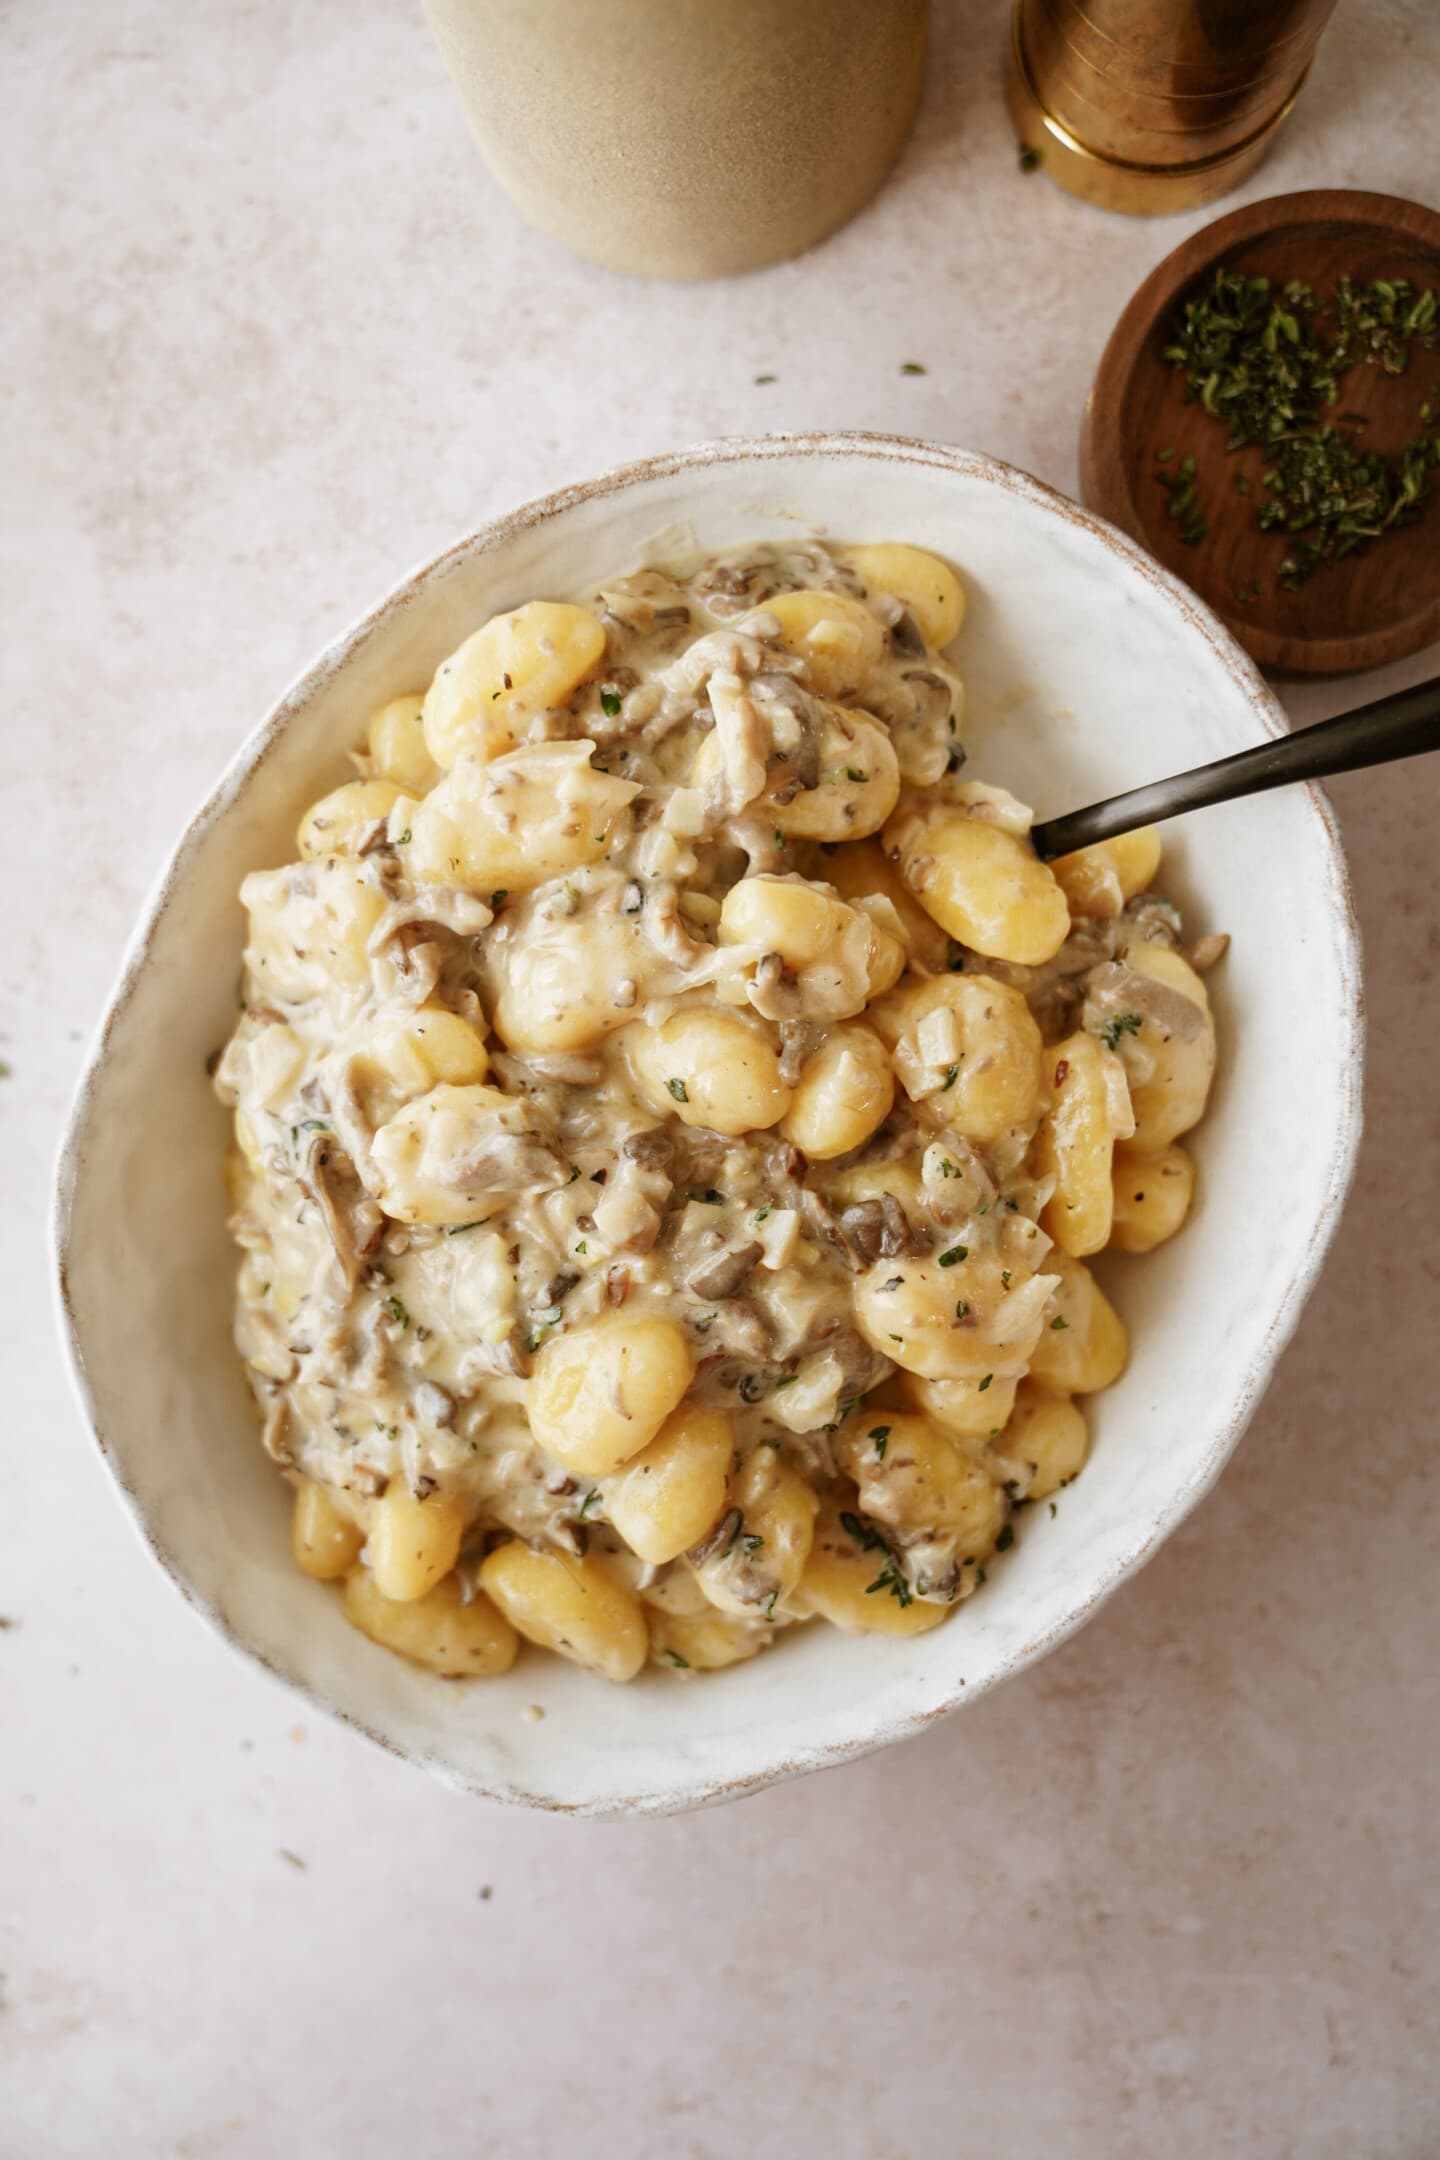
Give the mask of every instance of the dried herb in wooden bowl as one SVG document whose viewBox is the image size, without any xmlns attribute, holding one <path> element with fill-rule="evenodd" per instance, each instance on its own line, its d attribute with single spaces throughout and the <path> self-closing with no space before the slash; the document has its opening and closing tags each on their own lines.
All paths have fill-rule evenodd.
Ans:
<svg viewBox="0 0 1440 2160">
<path fill-rule="evenodd" d="M 1207 290 L 1186 302 L 1175 319 L 1164 357 L 1186 374 L 1186 401 L 1199 403 L 1227 428 L 1229 451 L 1258 443 L 1266 456 L 1257 522 L 1261 529 L 1283 531 L 1293 543 L 1277 572 L 1280 584 L 1295 590 L 1324 562 L 1356 553 L 1387 531 L 1415 522 L 1429 494 L 1431 473 L 1440 461 L 1440 436 L 1430 404 L 1419 407 L 1421 430 L 1393 455 L 1359 447 L 1365 415 L 1337 412 L 1342 376 L 1358 364 L 1377 364 L 1392 376 L 1405 373 L 1414 346 L 1433 348 L 1440 339 L 1440 310 L 1434 290 L 1420 291 L 1406 278 L 1359 284 L 1344 275 L 1324 302 L 1304 281 L 1273 282 L 1220 267 Z M 1207 533 L 1194 458 L 1185 458 L 1175 476 L 1158 475 L 1183 542 L 1196 545 Z"/>
</svg>

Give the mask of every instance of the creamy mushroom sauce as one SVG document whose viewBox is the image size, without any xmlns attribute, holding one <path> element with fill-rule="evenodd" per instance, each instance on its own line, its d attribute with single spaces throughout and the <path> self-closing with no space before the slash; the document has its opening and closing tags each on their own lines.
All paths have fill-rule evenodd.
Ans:
<svg viewBox="0 0 1440 2160">
<path fill-rule="evenodd" d="M 378 714 L 349 784 L 307 814 L 300 861 L 248 877 L 243 1011 L 215 1076 L 238 1130 L 230 1173 L 240 1268 L 236 1331 L 271 1455 L 297 1486 L 319 1486 L 335 1508 L 340 1569 L 362 1574 L 382 1494 L 459 1510 L 448 1610 L 472 1605 L 485 1556 L 508 1539 L 609 1572 L 667 1664 L 726 1664 L 813 1614 L 906 1632 L 967 1598 L 1030 1491 L 1053 1492 L 1084 1460 L 1084 1424 L 1049 1442 L 1035 1412 L 1068 1403 L 1067 1352 L 1066 1281 L 1084 1266 L 1052 1250 L 1057 1185 L 1094 1143 L 1109 1196 L 1143 1094 L 1170 1086 L 1168 1060 L 1211 1026 L 1168 902 L 1126 890 L 1100 849 L 1080 858 L 1046 958 L 1011 958 L 1004 929 L 980 953 L 948 933 L 925 822 L 940 813 L 1023 843 L 1029 812 L 965 768 L 962 680 L 922 634 L 952 634 L 964 593 L 949 571 L 916 597 L 912 552 L 784 544 L 616 579 L 569 607 L 472 639 L 418 696 Z M 632 1553 L 609 1519 L 616 1471 L 580 1473 L 532 1438 L 526 1399 L 548 1346 L 614 1313 L 659 1315 L 678 1326 L 694 1367 L 684 1401 L 729 1416 L 722 1498 L 685 1552 L 656 1564 Z M 768 1451 L 823 1498 L 818 1527 L 758 1536 Z M 1041 1050 L 1075 1031 L 1094 1046 L 1094 1087 L 1065 1123 L 1065 1065 Z M 771 936 L 775 879 L 826 901 L 825 930 Z M 613 1660 L 512 1610 L 521 1629 L 622 1678 L 638 1659 Z M 1150 1121 L 1151 1159 L 1186 1181 L 1174 1141 L 1190 1113 Z M 869 1039 L 858 1069 L 839 1057 L 855 1028 Z M 909 1445 L 922 1416 L 944 1463 Z M 443 1671 L 488 1667 L 409 1650 Z M 732 1033 L 673 1031 L 698 1014 Z M 835 1058 L 829 1092 L 804 1082 Z"/>
</svg>

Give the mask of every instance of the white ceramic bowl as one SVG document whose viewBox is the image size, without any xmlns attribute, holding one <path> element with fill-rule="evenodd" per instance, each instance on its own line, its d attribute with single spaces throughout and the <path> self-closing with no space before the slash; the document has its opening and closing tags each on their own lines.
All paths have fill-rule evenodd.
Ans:
<svg viewBox="0 0 1440 2160">
<path fill-rule="evenodd" d="M 1314 790 L 1292 789 L 1171 825 L 1163 881 L 1200 928 L 1229 929 L 1235 944 L 1213 981 L 1222 1047 L 1220 1078 L 1198 1144 L 1201 1200 L 1183 1236 L 1148 1260 L 1101 1263 L 1132 1333 L 1133 1360 L 1121 1384 L 1095 1402 L 1093 1460 L 1057 1507 L 1027 1513 L 1015 1549 L 947 1627 L 903 1642 L 804 1629 L 755 1662 L 693 1681 L 655 1672 L 622 1689 L 535 1654 L 498 1682 L 447 1684 L 379 1650 L 348 1627 L 334 1594 L 297 1574 L 288 1555 L 287 1491 L 264 1454 L 229 1335 L 234 1266 L 219 1172 L 226 1127 L 203 1068 L 230 1028 L 243 922 L 235 891 L 247 869 L 288 859 L 298 809 L 342 774 L 342 757 L 377 702 L 415 687 L 484 616 L 532 596 L 580 593 L 675 521 L 691 521 L 707 549 L 793 529 L 930 546 L 962 565 L 972 600 L 957 654 L 968 684 L 973 765 L 1050 813 L 1282 733 L 1283 715 L 1251 663 L 1196 599 L 1121 536 L 1015 469 L 944 446 L 843 435 L 728 442 L 646 462 L 532 504 L 480 530 L 405 582 L 310 667 L 245 745 L 185 832 L 144 913 L 80 1089 L 60 1164 L 56 1232 L 64 1327 L 81 1401 L 134 1524 L 186 1599 L 230 1642 L 324 1709 L 459 1787 L 510 1801 L 597 1815 L 687 1809 L 857 1755 L 912 1733 L 1055 1647 L 1152 1553 L 1202 1496 L 1233 1449 L 1296 1319 L 1335 1223 L 1356 1148 L 1362 1039 L 1356 938 L 1342 859 L 1327 807 Z"/>
</svg>

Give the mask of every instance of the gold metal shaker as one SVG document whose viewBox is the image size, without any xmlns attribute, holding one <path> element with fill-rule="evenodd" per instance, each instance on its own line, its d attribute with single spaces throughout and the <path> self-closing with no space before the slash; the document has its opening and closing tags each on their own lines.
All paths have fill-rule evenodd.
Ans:
<svg viewBox="0 0 1440 2160">
<path fill-rule="evenodd" d="M 1008 88 L 1020 142 L 1060 186 L 1109 210 L 1160 215 L 1206 204 L 1232 188 L 1260 162 L 1296 101 L 1335 0 L 1014 0 Z"/>
</svg>

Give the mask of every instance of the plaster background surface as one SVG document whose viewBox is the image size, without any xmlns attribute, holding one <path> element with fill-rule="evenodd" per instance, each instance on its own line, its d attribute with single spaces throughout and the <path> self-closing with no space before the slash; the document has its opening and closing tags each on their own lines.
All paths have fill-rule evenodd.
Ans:
<svg viewBox="0 0 1440 2160">
<path fill-rule="evenodd" d="M 72 1080 L 137 905 L 183 817 L 285 680 L 403 569 L 517 499 L 638 454 L 724 433 L 847 425 L 937 436 L 994 452 L 1073 490 L 1079 410 L 1110 324 L 1139 279 L 1205 215 L 1148 223 L 1104 217 L 1019 174 L 998 87 L 1004 8 L 941 0 L 921 119 L 892 179 L 854 225 L 802 260 L 712 287 L 637 285 L 584 266 L 526 227 L 481 167 L 418 10 L 369 0 L 77 1 L 53 7 L 0 5 L 4 115 L 0 724 L 7 815 L 0 855 L 0 1358 L 6 1378 L 0 1560 L 0 2157 L 84 2160 L 101 2151 L 189 2160 L 472 2153 L 909 2160 L 994 2145 L 1025 2160 L 1142 2160 L 1236 2153 L 1419 2160 L 1440 2148 L 1440 1697 L 1435 1644 L 1440 922 L 1433 869 L 1440 759 L 1350 777 L 1334 785 L 1366 940 L 1371 1017 L 1367 1136 L 1344 1227 L 1270 1395 L 1218 1490 L 1145 1573 L 1049 1662 L 907 1748 L 695 1818 L 609 1827 L 522 1816 L 463 1802 L 296 1708 L 196 1628 L 126 1530 L 68 1397 L 52 1335 L 42 1233 L 51 1155 Z M 1234 203 L 1305 185 L 1358 185 L 1434 199 L 1440 14 L 1420 0 L 1341 8 L 1288 133 Z M 1302 722 L 1435 672 L 1433 651 L 1376 677 L 1282 692 Z"/>
</svg>

